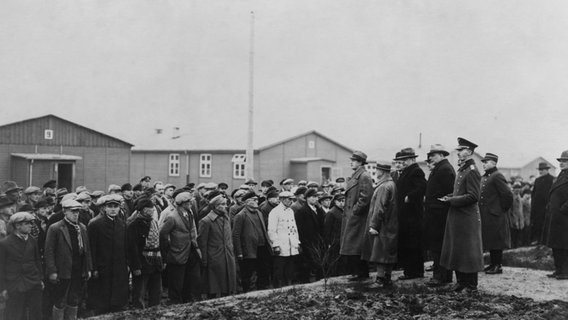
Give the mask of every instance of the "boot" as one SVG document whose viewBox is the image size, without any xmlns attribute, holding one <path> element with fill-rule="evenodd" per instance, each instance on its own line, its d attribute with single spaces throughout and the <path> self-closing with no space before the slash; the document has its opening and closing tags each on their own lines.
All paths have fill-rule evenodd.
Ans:
<svg viewBox="0 0 568 320">
<path fill-rule="evenodd" d="M 502 266 L 499 264 L 495 265 L 494 266 L 494 267 L 484 272 L 487 274 L 501 274 L 503 273 Z"/>
<path fill-rule="evenodd" d="M 64 320 L 64 310 L 62 307 L 61 309 L 56 307 L 57 306 L 53 306 L 52 313 L 52 320 Z"/>
<path fill-rule="evenodd" d="M 62 320 L 76 320 L 77 318 L 78 307 L 77 306 L 73 307 L 69 306 L 66 306 L 64 310 L 64 319 Z"/>
</svg>

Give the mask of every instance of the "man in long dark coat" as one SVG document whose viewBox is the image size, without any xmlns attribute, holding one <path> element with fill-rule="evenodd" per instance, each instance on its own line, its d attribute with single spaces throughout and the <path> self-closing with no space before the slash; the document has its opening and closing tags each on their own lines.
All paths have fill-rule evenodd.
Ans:
<svg viewBox="0 0 568 320">
<path fill-rule="evenodd" d="M 442 285 L 446 283 L 452 282 L 452 271 L 446 269 L 440 265 L 440 259 L 449 205 L 447 202 L 443 202 L 438 199 L 453 192 L 453 186 L 456 174 L 454 168 L 445 157 L 450 153 L 441 145 L 437 144 L 430 147 L 432 148 L 427 155 L 433 166 L 427 182 L 424 207 L 425 207 L 425 235 L 426 243 L 433 260 L 433 278 L 427 285 L 434 286 Z"/>
<path fill-rule="evenodd" d="M 345 257 L 347 267 L 354 276 L 349 280 L 363 280 L 369 278 L 369 270 L 367 261 L 361 259 L 363 239 L 365 234 L 365 227 L 371 199 L 373 192 L 372 178 L 366 170 L 364 166 L 367 162 L 367 155 L 360 151 L 354 151 L 351 157 L 351 167 L 354 171 L 351 177 L 347 183 L 345 192 L 346 198 L 344 210 L 344 218 L 342 222 L 342 227 L 340 247 L 340 254 Z"/>
<path fill-rule="evenodd" d="M 333 276 L 345 274 L 344 260 L 340 258 L 340 249 L 341 229 L 344 212 L 343 211 L 345 204 L 345 195 L 340 193 L 334 196 L 332 200 L 332 208 L 325 214 L 324 223 L 323 234 L 326 245 L 329 247 L 332 264 L 331 265 L 329 274 Z"/>
<path fill-rule="evenodd" d="M 503 250 L 511 247 L 509 216 L 509 210 L 513 203 L 513 193 L 502 173 L 498 171 L 497 166 L 498 156 L 492 153 L 487 153 L 482 161 L 485 172 L 481 180 L 481 191 L 479 204 L 482 226 L 482 233 L 483 249 L 490 252 L 490 265 L 484 270 L 488 274 L 498 274 L 502 273 L 502 258 Z"/>
<path fill-rule="evenodd" d="M 457 284 L 454 288 L 455 291 L 472 290 L 477 290 L 478 278 L 478 272 L 483 270 L 483 259 L 480 216 L 478 204 L 480 193 L 480 174 L 472 158 L 473 152 L 477 145 L 463 138 L 458 138 L 458 159 L 461 165 L 458 170 L 453 193 L 443 197 L 440 201 L 446 201 L 450 203 L 440 262 L 442 267 L 456 272 Z"/>
<path fill-rule="evenodd" d="M 128 305 L 129 289 L 128 283 L 129 275 L 127 261 L 127 242 L 126 223 L 124 219 L 119 216 L 122 197 L 119 195 L 113 194 L 104 196 L 99 200 L 102 206 L 101 213 L 89 223 L 88 227 L 89 241 L 91 246 L 91 250 L 93 267 L 93 278 L 89 285 L 89 305 L 93 308 L 96 315 L 123 310 Z"/>
<path fill-rule="evenodd" d="M 370 210 L 366 225 L 366 233 L 363 248 L 362 259 L 373 263 L 377 263 L 377 275 L 376 284 L 382 287 L 388 287 L 392 285 L 391 274 L 393 266 L 397 261 L 398 232 L 398 220 L 396 204 L 396 185 L 390 175 L 391 165 L 378 163 L 377 166 L 377 173 L 378 183 L 371 201 Z"/>
<path fill-rule="evenodd" d="M 561 156 L 558 160 L 561 171 L 552 186 L 550 192 L 546 225 L 545 234 L 547 240 L 546 245 L 552 249 L 555 267 L 555 272 L 550 276 L 560 280 L 568 280 L 568 150 L 562 152 Z"/>
<path fill-rule="evenodd" d="M 406 148 L 400 151 L 399 157 L 394 159 L 395 161 L 402 160 L 404 167 L 396 183 L 397 189 L 397 204 L 399 229 L 398 242 L 398 258 L 399 264 L 403 269 L 404 273 L 398 280 L 405 280 L 423 277 L 424 271 L 424 262 L 422 250 L 422 230 L 423 202 L 426 186 L 425 174 L 415 161 L 417 156 L 412 148 Z"/>
<path fill-rule="evenodd" d="M 549 193 L 554 180 L 554 178 L 549 172 L 550 166 L 545 162 L 541 162 L 538 167 L 539 177 L 535 179 L 531 197 L 531 203 L 530 224 L 531 244 L 535 244 L 544 243 L 546 239 L 542 239 L 542 235 L 544 227 L 546 208 L 549 198 Z"/>
<path fill-rule="evenodd" d="M 318 201 L 317 191 L 313 189 L 309 189 L 304 193 L 306 201 L 302 207 L 297 211 L 295 211 L 294 215 L 298 231 L 299 238 L 302 251 L 300 254 L 299 279 L 302 282 L 309 282 L 312 272 L 318 281 L 322 276 L 321 264 L 325 262 L 317 259 L 323 257 L 322 252 L 325 248 L 323 238 L 323 224 L 325 216 L 325 212 L 317 205 Z"/>
</svg>

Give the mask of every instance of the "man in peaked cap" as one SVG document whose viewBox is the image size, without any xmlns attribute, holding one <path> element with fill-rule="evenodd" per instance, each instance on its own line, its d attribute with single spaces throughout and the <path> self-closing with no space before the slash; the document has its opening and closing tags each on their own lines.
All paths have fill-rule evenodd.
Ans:
<svg viewBox="0 0 568 320">
<path fill-rule="evenodd" d="M 552 249 L 555 268 L 555 272 L 547 276 L 562 280 L 568 280 L 568 213 L 566 208 L 568 207 L 568 150 L 562 152 L 561 156 L 557 158 L 559 165 L 561 171 L 551 187 L 548 205 L 548 210 L 545 224 L 546 228 L 543 235 L 546 240 L 545 245 Z"/>
<path fill-rule="evenodd" d="M 547 162 L 541 162 L 537 168 L 539 175 L 535 180 L 531 195 L 530 231 L 531 245 L 541 244 L 544 242 L 542 236 L 544 227 L 546 208 L 549 197 L 549 192 L 554 181 L 554 177 L 549 172 L 550 167 Z"/>
<path fill-rule="evenodd" d="M 417 157 L 413 148 L 403 148 L 396 159 L 402 161 L 403 168 L 401 173 L 396 182 L 396 188 L 397 192 L 396 202 L 398 213 L 398 221 L 400 231 L 398 235 L 398 262 L 405 272 L 398 280 L 405 280 L 423 277 L 424 272 L 422 227 L 423 211 L 423 201 L 426 189 L 426 183 L 424 171 L 420 168 L 416 162 Z"/>
<path fill-rule="evenodd" d="M 396 202 L 397 194 L 396 185 L 390 175 L 391 165 L 387 163 L 379 163 L 376 164 L 378 182 L 371 201 L 371 206 L 365 229 L 367 230 L 366 234 L 364 238 L 362 258 L 367 261 L 377 264 L 377 272 L 376 285 L 383 287 L 388 287 L 392 286 L 391 275 L 393 266 L 397 261 L 397 248 L 398 244 L 397 239 L 399 229 Z"/>
<path fill-rule="evenodd" d="M 126 242 L 126 224 L 125 217 L 120 216 L 122 197 L 117 194 L 111 194 L 100 197 L 99 201 L 101 205 L 101 213 L 88 224 L 88 231 L 94 265 L 93 276 L 93 280 L 89 286 L 89 305 L 94 309 L 95 315 L 118 311 L 122 310 L 128 303 L 129 291 L 129 275 L 126 257 L 127 255 L 126 251 L 127 247 Z"/>
<path fill-rule="evenodd" d="M 27 319 L 29 313 L 29 319 L 41 319 L 42 287 L 42 268 L 37 241 L 30 234 L 35 217 L 31 214 L 26 212 L 17 212 L 11 216 L 9 222 L 14 232 L 0 241 L 0 296 L 4 299 L 9 298 L 6 300 L 5 319 Z"/>
<path fill-rule="evenodd" d="M 363 238 L 366 232 L 365 226 L 370 207 L 370 203 L 373 191 L 373 184 L 371 176 L 365 169 L 365 165 L 367 162 L 367 155 L 360 151 L 354 151 L 351 157 L 351 166 L 353 173 L 346 186 L 345 197 L 344 218 L 342 223 L 342 227 L 340 247 L 340 254 L 344 256 L 351 274 L 355 276 L 349 280 L 363 280 L 369 278 L 369 271 L 367 262 L 361 259 Z"/>
<path fill-rule="evenodd" d="M 479 205 L 481 218 L 483 249 L 490 252 L 490 265 L 484 269 L 487 274 L 498 274 L 502 273 L 502 259 L 503 249 L 511 248 L 511 239 L 509 221 L 509 210 L 513 203 L 513 194 L 504 176 L 497 168 L 498 156 L 492 153 L 486 153 L 485 157 L 481 160 L 483 164 L 483 168 L 485 172 L 481 179 L 481 187 Z"/>
<path fill-rule="evenodd" d="M 255 270 L 257 274 L 256 289 L 264 289 L 269 285 L 270 267 L 272 251 L 272 247 L 269 240 L 264 219 L 262 214 L 258 209 L 258 196 L 251 190 L 241 198 L 246 206 L 234 217 L 233 240 L 234 250 L 240 266 L 243 291 L 246 292 L 251 289 L 251 278 Z"/>
<path fill-rule="evenodd" d="M 52 319 L 56 320 L 69 319 L 76 319 L 77 312 L 85 281 L 91 277 L 92 264 L 89 240 L 86 227 L 78 221 L 81 204 L 74 200 L 66 200 L 61 203 L 63 210 L 64 218 L 50 226 L 47 232 L 45 251 L 45 269 L 50 283 L 51 297 L 53 304 Z"/>
<path fill-rule="evenodd" d="M 192 194 L 186 191 L 182 191 L 174 197 L 174 204 L 162 212 L 161 220 L 160 235 L 161 256 L 166 260 L 167 266 L 168 296 L 171 304 L 178 304 L 199 300 L 201 293 L 200 261 L 202 256 L 197 240 L 197 231 L 196 222 L 198 212 L 194 211 L 195 207 Z"/>
<path fill-rule="evenodd" d="M 308 189 L 304 192 L 305 202 L 301 208 L 294 213 L 295 220 L 297 225 L 301 248 L 300 260 L 299 277 L 301 282 L 309 282 L 311 274 L 314 274 L 317 282 L 322 276 L 321 267 L 317 266 L 323 261 L 319 261 L 316 253 L 320 248 L 323 243 L 323 224 L 325 216 L 325 212 L 321 208 L 318 203 L 318 195 L 316 190 L 312 189 Z"/>
<path fill-rule="evenodd" d="M 284 178 L 280 183 L 283 192 L 284 191 L 288 191 L 290 192 L 294 185 L 294 180 L 289 178 Z"/>
<path fill-rule="evenodd" d="M 427 247 L 433 260 L 433 277 L 427 284 L 430 286 L 439 286 L 452 282 L 452 271 L 444 269 L 440 264 L 440 259 L 449 205 L 447 202 L 443 202 L 438 199 L 453 192 L 453 187 L 456 175 L 455 171 L 453 167 L 446 158 L 450 153 L 440 144 L 436 144 L 431 146 L 430 150 L 427 155 L 432 167 L 427 182 L 424 205 L 425 233 L 425 238 Z"/>
<path fill-rule="evenodd" d="M 151 181 L 152 178 L 149 176 L 145 176 L 140 179 L 139 183 L 142 185 L 143 189 L 150 188 L 152 184 Z"/>
<path fill-rule="evenodd" d="M 443 202 L 448 202 L 450 206 L 447 219 L 440 261 L 440 265 L 445 268 L 456 272 L 457 284 L 453 289 L 457 291 L 470 290 L 477 291 L 478 277 L 478 272 L 483 270 L 483 258 L 480 216 L 478 204 L 480 193 L 480 174 L 475 165 L 472 155 L 477 145 L 463 138 L 458 138 L 458 160 L 461 164 L 458 170 L 453 192 L 439 199 Z"/>
</svg>

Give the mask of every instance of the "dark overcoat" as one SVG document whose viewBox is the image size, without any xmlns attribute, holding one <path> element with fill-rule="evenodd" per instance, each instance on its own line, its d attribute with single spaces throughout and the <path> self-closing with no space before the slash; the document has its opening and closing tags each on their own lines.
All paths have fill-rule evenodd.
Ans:
<svg viewBox="0 0 568 320">
<path fill-rule="evenodd" d="M 481 180 L 481 190 L 479 204 L 482 226 L 482 238 L 484 250 L 501 250 L 512 247 L 511 246 L 509 215 L 509 211 L 513 203 L 513 193 L 504 176 L 495 167 L 486 171 Z"/>
<path fill-rule="evenodd" d="M 144 274 L 150 274 L 162 271 L 162 265 L 149 264 L 143 253 L 146 245 L 146 240 L 149 234 L 152 221 L 139 216 L 127 226 L 127 253 L 128 263 L 130 270 L 140 270 Z"/>
<path fill-rule="evenodd" d="M 531 195 L 531 211 L 530 218 L 531 232 L 535 233 L 537 236 L 536 240 L 541 240 L 537 235 L 542 235 L 545 223 L 546 209 L 549 199 L 550 190 L 554 180 L 553 176 L 549 174 L 546 174 L 535 179 L 533 189 Z"/>
<path fill-rule="evenodd" d="M 272 249 L 262 214 L 259 210 L 252 210 L 246 206 L 235 216 L 232 234 L 235 253 L 236 257 L 242 255 L 244 259 L 257 259 L 257 250 L 259 246 L 267 246 L 271 253 Z M 256 215 L 257 219 L 253 219 L 251 215 Z M 259 234 L 259 229 L 261 233 Z"/>
<path fill-rule="evenodd" d="M 483 270 L 483 258 L 481 228 L 481 222 L 478 204 L 480 193 L 480 174 L 473 160 L 469 159 L 458 170 L 453 193 L 448 200 L 450 204 L 441 255 L 440 264 L 447 269 L 467 273 L 473 273 Z"/>
<path fill-rule="evenodd" d="M 316 212 L 313 211 L 306 202 L 299 210 L 294 213 L 299 238 L 301 247 L 304 253 L 310 253 L 313 249 L 318 247 L 319 243 L 323 240 L 323 224 L 325 217 L 325 213 L 321 207 L 316 207 Z"/>
<path fill-rule="evenodd" d="M 27 240 L 20 239 L 16 234 L 11 234 L 0 241 L 0 292 L 7 290 L 8 294 L 18 292 L 24 292 L 41 285 L 42 279 L 42 268 L 38 245 L 36 240 L 29 235 Z"/>
<path fill-rule="evenodd" d="M 390 175 L 385 179 L 379 181 L 372 198 L 368 217 L 366 225 L 366 229 L 361 259 L 371 262 L 387 264 L 397 263 L 398 235 L 398 219 L 396 207 L 396 186 Z M 377 235 L 370 235 L 368 231 L 371 227 L 380 233 Z"/>
<path fill-rule="evenodd" d="M 236 293 L 236 269 L 235 258 L 232 239 L 232 233 L 229 219 L 227 214 L 219 215 L 213 210 L 209 214 L 199 221 L 198 236 L 197 241 L 201 250 L 202 256 L 202 288 L 205 293 L 211 294 Z"/>
<path fill-rule="evenodd" d="M 449 207 L 449 203 L 437 199 L 452 193 L 456 175 L 453 167 L 447 159 L 443 159 L 434 166 L 430 173 L 427 183 L 425 195 L 425 200 L 424 209 L 425 207 L 424 217 L 425 233 L 424 238 L 429 249 L 432 250 L 440 251 L 442 246 Z"/>
<path fill-rule="evenodd" d="M 339 248 L 340 239 L 341 235 L 341 228 L 343 216 L 343 210 L 337 207 L 338 206 L 333 206 L 325 215 L 324 222 L 324 226 L 323 235 L 327 245 L 334 245 Z"/>
<path fill-rule="evenodd" d="M 126 223 L 124 219 L 118 216 L 112 219 L 103 213 L 92 219 L 88 226 L 89 241 L 91 246 L 91 251 L 94 271 L 98 271 L 98 278 L 93 278 L 89 284 L 89 304 L 95 309 L 106 309 L 118 307 L 122 307 L 128 304 L 129 290 L 129 275 L 127 261 L 127 244 Z"/>
<path fill-rule="evenodd" d="M 562 170 L 550 189 L 549 203 L 547 209 L 548 210 L 547 215 L 549 217 L 546 230 L 546 245 L 551 248 L 558 249 L 568 249 L 568 170 Z"/>
<path fill-rule="evenodd" d="M 361 255 L 362 249 L 363 238 L 365 234 L 365 226 L 369 210 L 371 198 L 373 194 L 372 178 L 362 165 L 353 174 L 347 183 L 345 193 L 344 217 L 342 222 L 342 226 L 340 246 L 340 255 Z"/>
<path fill-rule="evenodd" d="M 399 243 L 399 249 L 408 248 L 422 248 L 422 242 L 423 203 L 426 187 L 425 175 L 422 169 L 415 162 L 403 170 L 396 184 L 397 190 L 396 197 L 398 215 L 399 231 L 398 237 Z M 404 202 L 406 197 L 408 197 L 408 202 Z"/>
</svg>

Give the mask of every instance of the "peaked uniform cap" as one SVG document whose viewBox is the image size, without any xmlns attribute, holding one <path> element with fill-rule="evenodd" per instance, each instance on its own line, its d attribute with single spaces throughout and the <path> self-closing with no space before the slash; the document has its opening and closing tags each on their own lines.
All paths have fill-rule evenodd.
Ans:
<svg viewBox="0 0 568 320">
<path fill-rule="evenodd" d="M 455 149 L 458 150 L 469 149 L 473 151 L 478 145 L 464 138 L 460 137 L 457 138 L 458 143 L 458 147 Z"/>
<path fill-rule="evenodd" d="M 498 160 L 498 156 L 496 154 L 490 153 L 486 153 L 485 157 L 481 159 L 482 162 L 491 161 L 489 160 L 496 162 L 497 164 Z"/>
</svg>

